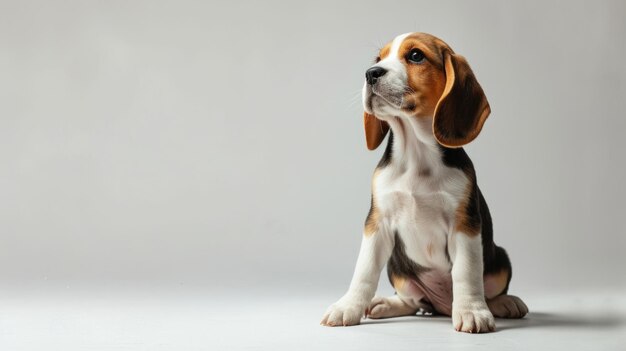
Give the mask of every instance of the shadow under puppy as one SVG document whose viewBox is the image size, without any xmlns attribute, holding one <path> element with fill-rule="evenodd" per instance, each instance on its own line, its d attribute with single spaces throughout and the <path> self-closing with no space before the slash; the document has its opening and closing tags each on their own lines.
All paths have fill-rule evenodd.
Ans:
<svg viewBox="0 0 626 351">
<path fill-rule="evenodd" d="M 347 293 L 326 311 L 321 324 L 329 326 L 346 326 L 359 324 L 362 317 L 379 318 L 413 315 L 420 309 L 451 316 L 455 330 L 467 332 L 486 332 L 495 330 L 494 317 L 521 318 L 529 311 L 522 300 L 507 293 L 512 271 L 509 259 L 504 249 L 493 243 L 492 222 L 486 202 L 478 186 L 474 166 L 462 147 L 477 137 L 491 110 L 482 89 L 465 59 L 457 54 L 442 40 L 426 33 L 408 33 L 399 36 L 381 49 L 374 65 L 367 70 L 363 89 L 364 119 L 367 145 L 370 150 L 377 148 L 389 132 L 387 148 L 373 175 L 371 208 L 366 220 L 362 242 L 353 278 Z M 381 270 L 385 264 L 396 294 L 390 297 L 374 297 Z"/>
</svg>

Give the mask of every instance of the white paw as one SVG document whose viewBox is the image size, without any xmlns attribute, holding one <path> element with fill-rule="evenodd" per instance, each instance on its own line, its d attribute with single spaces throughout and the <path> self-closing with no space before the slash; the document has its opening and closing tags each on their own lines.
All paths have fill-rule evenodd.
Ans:
<svg viewBox="0 0 626 351">
<path fill-rule="evenodd" d="M 366 316 L 373 319 L 384 318 L 387 313 L 391 308 L 391 306 L 386 299 L 382 297 L 376 296 L 371 302 L 369 306 L 366 311 Z"/>
<path fill-rule="evenodd" d="M 483 333 L 490 332 L 495 330 L 495 319 L 484 301 L 479 300 L 477 301 L 465 301 L 457 303 L 453 303 L 452 315 L 452 319 L 455 330 L 470 333 Z"/>
<path fill-rule="evenodd" d="M 327 309 L 320 324 L 327 326 L 346 326 L 359 325 L 365 311 L 365 306 L 361 303 L 356 302 L 350 299 L 342 298 Z"/>
<path fill-rule="evenodd" d="M 424 315 L 432 314 L 433 311 L 431 306 L 424 304 L 420 302 L 416 303 L 412 300 L 410 304 L 404 301 L 397 295 L 394 295 L 389 297 L 374 297 L 366 311 L 366 315 L 368 318 L 375 319 L 385 318 L 414 315 L 419 312 L 420 312 Z"/>
</svg>

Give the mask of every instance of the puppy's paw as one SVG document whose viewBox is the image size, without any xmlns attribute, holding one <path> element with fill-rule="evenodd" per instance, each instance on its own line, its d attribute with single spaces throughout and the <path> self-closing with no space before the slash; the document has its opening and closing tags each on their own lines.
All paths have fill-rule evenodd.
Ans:
<svg viewBox="0 0 626 351">
<path fill-rule="evenodd" d="M 528 312 L 528 308 L 526 305 L 519 297 L 511 295 L 501 295 L 487 301 L 487 303 L 489 308 L 495 317 L 502 318 L 521 318 L 525 316 Z"/>
<path fill-rule="evenodd" d="M 326 326 L 347 326 L 358 325 L 364 315 L 365 307 L 360 303 L 348 299 L 342 298 L 327 309 L 320 324 Z"/>
<path fill-rule="evenodd" d="M 455 330 L 463 332 L 474 333 L 483 333 L 495 331 L 495 319 L 484 301 L 463 301 L 458 303 L 453 303 L 452 316 L 452 320 Z"/>
<path fill-rule="evenodd" d="M 383 318 L 387 317 L 387 312 L 391 309 L 391 305 L 386 298 L 377 296 L 372 300 L 365 313 L 368 318 L 376 319 Z"/>
<path fill-rule="evenodd" d="M 422 311 L 423 314 L 432 314 L 433 311 L 432 306 L 421 303 L 415 303 L 413 300 L 410 304 L 404 301 L 397 295 L 395 295 L 388 297 L 374 297 L 366 311 L 366 317 L 373 319 L 377 319 L 394 317 L 415 315 L 418 311 Z"/>
</svg>

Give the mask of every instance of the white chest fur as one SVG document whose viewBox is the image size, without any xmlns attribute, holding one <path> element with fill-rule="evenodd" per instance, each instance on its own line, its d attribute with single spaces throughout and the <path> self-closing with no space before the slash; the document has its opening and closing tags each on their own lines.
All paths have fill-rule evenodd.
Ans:
<svg viewBox="0 0 626 351">
<path fill-rule="evenodd" d="M 392 158 L 389 164 L 377 170 L 374 177 L 373 186 L 374 204 L 379 212 L 383 228 L 399 236 L 404 243 L 407 256 L 420 266 L 447 271 L 452 267 L 448 257 L 448 246 L 455 223 L 455 214 L 460 202 L 466 195 L 469 180 L 461 170 L 445 166 L 442 160 L 441 151 L 435 142 L 424 141 L 416 138 L 413 129 L 395 126 L 394 133 L 402 133 L 394 139 Z"/>
</svg>

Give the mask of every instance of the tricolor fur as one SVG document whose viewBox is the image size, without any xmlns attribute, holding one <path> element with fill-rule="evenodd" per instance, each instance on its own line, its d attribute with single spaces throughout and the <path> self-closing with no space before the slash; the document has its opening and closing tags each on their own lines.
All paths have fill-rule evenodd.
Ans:
<svg viewBox="0 0 626 351">
<path fill-rule="evenodd" d="M 420 309 L 451 316 L 455 329 L 467 332 L 487 332 L 495 329 L 494 317 L 521 318 L 527 313 L 527 306 L 518 297 L 506 295 L 511 277 L 511 264 L 505 251 L 494 244 L 491 217 L 485 200 L 478 186 L 473 164 L 462 147 L 478 136 L 490 111 L 485 95 L 464 58 L 458 55 L 443 41 L 425 33 L 409 33 L 398 36 L 381 50 L 375 64 L 368 70 L 363 90 L 364 120 L 368 149 L 376 149 L 389 133 L 386 150 L 373 175 L 371 208 L 366 220 L 361 248 L 353 278 L 347 293 L 328 309 L 321 323 L 330 326 L 359 324 L 362 317 L 383 318 L 415 314 Z M 397 292 L 393 297 L 374 297 L 381 270 L 387 264 L 389 279 Z"/>
</svg>

